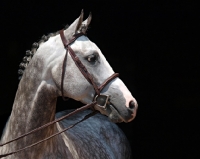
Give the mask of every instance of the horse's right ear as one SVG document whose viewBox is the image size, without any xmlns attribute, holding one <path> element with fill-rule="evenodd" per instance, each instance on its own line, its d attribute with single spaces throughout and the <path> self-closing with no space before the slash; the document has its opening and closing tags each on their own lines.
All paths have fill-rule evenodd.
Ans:
<svg viewBox="0 0 200 159">
<path fill-rule="evenodd" d="M 79 17 L 69 26 L 68 30 L 70 30 L 71 34 L 73 34 L 77 33 L 77 32 L 81 26 L 82 25 L 84 13 L 82 9 L 81 12 L 81 13 Z"/>
<path fill-rule="evenodd" d="M 82 23 L 82 27 L 81 25 L 80 31 L 84 33 L 85 34 L 88 28 L 88 27 L 90 24 L 92 17 L 91 11 L 87 19 L 83 22 Z"/>
</svg>

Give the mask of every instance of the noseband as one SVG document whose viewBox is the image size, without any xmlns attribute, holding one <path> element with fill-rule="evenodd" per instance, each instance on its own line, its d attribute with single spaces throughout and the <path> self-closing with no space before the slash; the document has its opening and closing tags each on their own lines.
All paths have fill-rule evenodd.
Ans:
<svg viewBox="0 0 200 159">
<path fill-rule="evenodd" d="M 108 78 L 99 86 L 96 85 L 91 74 L 90 74 L 80 60 L 76 55 L 73 50 L 70 46 L 77 38 L 84 35 L 85 37 L 85 34 L 81 33 L 75 34 L 71 40 L 69 41 L 68 42 L 64 35 L 64 30 L 61 30 L 60 33 L 61 38 L 64 46 L 66 50 L 66 53 L 63 62 L 61 80 L 61 91 L 63 100 L 67 100 L 64 96 L 63 87 L 64 77 L 66 65 L 68 50 L 70 54 L 76 65 L 87 80 L 93 87 L 96 93 L 93 99 L 94 100 L 93 102 L 82 107 L 77 109 L 74 111 L 64 116 L 46 124 L 31 131 L 11 140 L 6 142 L 2 144 L 0 144 L 0 147 L 17 140 L 42 129 L 53 124 L 73 115 L 78 113 L 89 108 L 91 108 L 95 105 L 96 105 L 106 110 L 106 106 L 109 101 L 109 95 L 105 95 L 101 94 L 102 89 L 111 81 L 120 75 L 117 73 L 115 73 Z M 72 125 L 44 139 L 23 148 L 6 154 L 0 155 L 0 158 L 8 156 L 19 152 L 32 147 L 41 143 L 55 136 L 60 134 L 65 131 L 73 127 L 79 123 L 83 121 L 96 114 L 96 112 L 92 112 L 84 117 L 83 119 Z"/>
<path fill-rule="evenodd" d="M 117 73 L 115 73 L 108 78 L 99 86 L 97 86 L 93 79 L 92 75 L 88 72 L 86 68 L 82 63 L 79 58 L 78 58 L 73 50 L 70 45 L 71 44 L 78 38 L 81 36 L 86 35 L 82 33 L 75 34 L 71 40 L 69 41 L 67 41 L 66 37 L 65 39 L 64 30 L 61 30 L 60 33 L 61 38 L 64 46 L 66 50 L 66 53 L 64 58 L 62 70 L 61 83 L 61 91 L 63 100 L 66 100 L 65 96 L 64 98 L 63 86 L 65 70 L 67 58 L 68 51 L 76 65 L 80 71 L 86 79 L 93 87 L 96 93 L 93 99 L 97 102 L 97 106 L 99 106 L 103 108 L 106 108 L 106 105 L 109 100 L 109 97 L 110 96 L 101 94 L 102 89 L 111 81 L 120 75 Z"/>
</svg>

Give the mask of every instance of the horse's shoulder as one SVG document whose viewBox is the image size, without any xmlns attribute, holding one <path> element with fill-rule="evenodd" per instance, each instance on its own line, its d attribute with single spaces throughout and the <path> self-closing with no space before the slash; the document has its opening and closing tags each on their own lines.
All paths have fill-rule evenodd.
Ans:
<svg viewBox="0 0 200 159">
<path fill-rule="evenodd" d="M 86 120 L 80 123 L 71 129 L 67 131 L 61 135 L 66 145 L 69 149 L 71 153 L 79 158 L 78 156 L 84 156 L 84 158 L 89 158 L 90 156 L 94 156 L 94 158 L 106 158 L 110 159 L 119 158 L 126 158 L 126 159 L 130 158 L 131 153 L 130 150 L 129 144 L 126 137 L 122 131 L 116 124 L 112 122 L 105 116 L 101 114 L 95 114 L 97 115 L 93 116 Z M 86 110 L 68 118 L 63 120 L 57 124 L 57 127 L 59 131 L 60 131 L 65 128 L 70 126 L 84 118 L 85 115 L 89 114 L 92 110 Z M 70 110 L 65 110 L 67 111 L 63 111 L 56 114 L 56 118 L 58 118 L 71 112 Z"/>
</svg>

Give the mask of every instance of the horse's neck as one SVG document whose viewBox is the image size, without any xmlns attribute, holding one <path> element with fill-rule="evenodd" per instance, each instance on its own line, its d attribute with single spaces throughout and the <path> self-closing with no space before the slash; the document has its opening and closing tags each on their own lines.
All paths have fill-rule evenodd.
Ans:
<svg viewBox="0 0 200 159">
<path fill-rule="evenodd" d="M 6 127 L 3 135 L 2 142 L 5 142 L 12 139 L 41 126 L 55 119 L 56 100 L 55 91 L 51 84 L 39 79 L 42 75 L 36 70 L 28 70 L 24 74 L 22 78 L 18 88 L 13 106 L 12 112 Z M 44 129 L 30 135 L 13 143 L 8 145 L 9 149 L 8 151 L 12 151 L 24 147 L 40 140 L 55 133 L 56 129 L 55 124 L 54 126 L 50 126 Z M 37 146 L 37 155 L 41 150 L 41 153 L 45 147 L 46 150 L 48 145 L 44 146 L 48 142 L 46 142 Z M 53 138 L 52 140 L 48 141 L 49 142 L 54 142 Z M 49 144 L 53 146 L 53 143 Z"/>
</svg>

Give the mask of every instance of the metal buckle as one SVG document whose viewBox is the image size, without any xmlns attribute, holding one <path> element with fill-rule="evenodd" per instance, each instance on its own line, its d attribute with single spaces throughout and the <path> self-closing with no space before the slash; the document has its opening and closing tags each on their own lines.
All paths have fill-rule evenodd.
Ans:
<svg viewBox="0 0 200 159">
<path fill-rule="evenodd" d="M 109 97 L 111 96 L 107 95 L 99 94 L 101 95 L 96 95 L 96 98 L 95 96 L 94 101 L 98 102 L 97 103 L 97 107 L 98 106 L 105 109 L 107 104 L 108 104 L 109 100 Z"/>
</svg>

